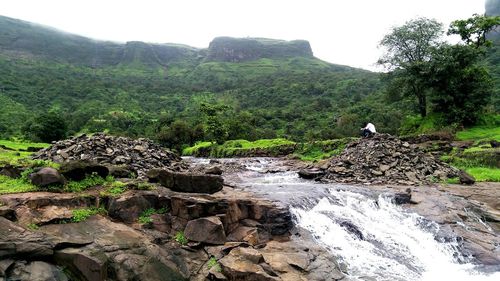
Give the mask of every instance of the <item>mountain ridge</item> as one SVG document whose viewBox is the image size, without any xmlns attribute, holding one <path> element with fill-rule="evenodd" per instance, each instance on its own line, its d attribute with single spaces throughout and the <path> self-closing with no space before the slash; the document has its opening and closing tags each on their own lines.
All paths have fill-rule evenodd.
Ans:
<svg viewBox="0 0 500 281">
<path fill-rule="evenodd" d="M 281 59 L 295 57 L 301 57 L 315 59 L 309 42 L 305 40 L 295 40 L 289 41 L 265 38 L 248 38 L 216 37 L 210 43 L 208 48 L 199 48 L 177 43 L 154 43 L 138 41 L 129 41 L 122 43 L 103 40 L 98 40 L 59 30 L 51 27 L 12 18 L 0 16 L 0 48 L 3 52 L 8 51 L 24 52 L 47 59 L 94 67 L 116 66 L 121 64 L 138 63 L 148 67 L 163 67 L 182 61 L 187 61 L 194 65 L 206 62 L 235 62 L 254 61 L 260 59 Z"/>
</svg>

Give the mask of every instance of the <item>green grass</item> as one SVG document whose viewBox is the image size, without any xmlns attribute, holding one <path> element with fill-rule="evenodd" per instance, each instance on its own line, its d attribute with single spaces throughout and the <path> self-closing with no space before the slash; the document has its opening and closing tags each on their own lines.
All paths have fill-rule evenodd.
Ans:
<svg viewBox="0 0 500 281">
<path fill-rule="evenodd" d="M 71 221 L 76 223 L 84 221 L 90 217 L 91 216 L 98 214 L 105 214 L 108 212 L 102 207 L 97 208 L 95 207 L 91 207 L 93 208 L 88 208 L 78 209 L 72 210 L 72 216 Z"/>
<path fill-rule="evenodd" d="M 456 135 L 458 140 L 473 140 L 477 141 L 486 140 L 493 140 L 500 141 L 500 126 L 495 126 L 497 127 L 475 127 L 458 132 L 457 133 Z"/>
<path fill-rule="evenodd" d="M 207 148 L 213 145 L 213 143 L 211 142 L 197 142 L 194 146 L 190 147 L 184 148 L 182 152 L 182 155 L 189 156 L 193 155 L 198 151 L 203 148 Z"/>
<path fill-rule="evenodd" d="M 6 176 L 0 175 L 0 194 L 13 193 L 31 192 L 37 190 L 37 187 L 33 185 L 24 179 L 20 178 L 16 179 L 11 178 Z"/>
<path fill-rule="evenodd" d="M 103 185 L 106 183 L 112 183 L 114 182 L 114 178 L 110 176 L 109 176 L 105 179 L 101 177 L 96 174 L 93 174 L 88 176 L 84 179 L 80 181 L 70 181 L 65 185 L 64 190 L 68 192 L 81 192 L 91 187 L 100 186 L 98 185 Z"/>
<path fill-rule="evenodd" d="M 189 242 L 187 238 L 186 239 L 185 235 L 183 231 L 178 231 L 174 237 L 174 240 L 180 244 L 183 245 L 187 245 L 188 241 Z"/>
<path fill-rule="evenodd" d="M 28 142 L 16 141 L 4 140 L 0 140 L 0 145 L 3 145 L 7 147 L 18 151 L 19 150 L 25 150 L 29 147 L 45 148 L 50 146 L 50 144 L 44 143 L 38 143 Z"/>
<path fill-rule="evenodd" d="M 39 189 L 34 185 L 32 185 L 28 178 L 29 174 L 34 170 L 31 169 L 26 169 L 21 173 L 21 177 L 16 179 L 1 175 L 0 176 L 0 194 L 13 193 L 17 193 L 37 191 Z"/>
<path fill-rule="evenodd" d="M 188 155 L 199 156 L 222 157 L 247 156 L 252 156 L 252 151 L 259 150 L 264 150 L 268 152 L 270 156 L 277 156 L 283 154 L 279 151 L 285 147 L 294 146 L 295 142 L 280 138 L 275 139 L 262 139 L 254 141 L 240 140 L 234 140 L 226 141 L 224 144 L 220 145 L 210 142 L 201 142 L 192 147 L 185 148 L 182 154 L 188 156 Z"/>
<path fill-rule="evenodd" d="M 316 161 L 329 158 L 335 155 L 339 155 L 344 149 L 347 144 L 356 138 L 345 138 L 341 139 L 321 141 L 318 141 L 300 144 L 294 154 L 296 156 L 300 159 L 304 161 Z"/>
<path fill-rule="evenodd" d="M 465 171 L 469 174 L 473 176 L 478 182 L 500 182 L 500 169 L 496 168 L 480 167 L 472 167 L 468 168 L 465 168 Z"/>
</svg>

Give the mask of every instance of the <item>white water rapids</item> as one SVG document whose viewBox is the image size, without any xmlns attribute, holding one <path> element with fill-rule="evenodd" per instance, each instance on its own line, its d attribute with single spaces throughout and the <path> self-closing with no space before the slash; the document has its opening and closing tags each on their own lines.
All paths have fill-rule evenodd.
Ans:
<svg viewBox="0 0 500 281">
<path fill-rule="evenodd" d="M 461 254 L 459 244 L 455 241 L 439 242 L 437 236 L 439 225 L 416 214 L 408 212 L 391 202 L 390 198 L 381 195 L 374 197 L 347 186 L 342 187 L 316 183 L 300 179 L 295 172 L 258 173 L 268 169 L 269 160 L 261 159 L 246 165 L 249 171 L 238 174 L 239 183 L 245 185 L 245 189 L 268 195 L 289 204 L 297 225 L 311 232 L 315 239 L 337 257 L 342 268 L 351 280 L 394 280 L 409 281 L 418 280 L 427 281 L 442 280 L 465 281 L 500 280 L 500 272 L 488 273 L 479 272 L 468 256 Z"/>
</svg>

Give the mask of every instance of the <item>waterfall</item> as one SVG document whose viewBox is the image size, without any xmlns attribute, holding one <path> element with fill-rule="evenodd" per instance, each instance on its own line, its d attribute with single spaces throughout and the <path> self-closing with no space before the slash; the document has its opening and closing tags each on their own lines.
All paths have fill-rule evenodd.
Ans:
<svg viewBox="0 0 500 281">
<path fill-rule="evenodd" d="M 464 281 L 487 281 L 500 280 L 500 271 L 489 273 L 482 272 L 471 262 L 472 258 L 465 254 L 457 238 L 440 239 L 440 228 L 438 224 L 394 204 L 388 196 L 379 195 L 367 188 L 353 186 L 320 184 L 313 181 L 300 179 L 295 171 L 285 169 L 280 171 L 280 160 L 263 158 L 248 158 L 246 159 L 218 159 L 223 163 L 237 162 L 245 165 L 246 170 L 230 175 L 226 175 L 225 180 L 244 189 L 284 203 L 289 205 L 297 225 L 309 231 L 317 241 L 337 257 L 339 264 L 350 280 L 405 281 L 439 281 L 443 280 Z M 208 163 L 208 160 L 200 159 L 197 163 Z M 472 216 L 476 216 L 473 211 L 464 210 Z"/>
<path fill-rule="evenodd" d="M 438 224 L 431 222 L 416 214 L 407 212 L 392 203 L 388 197 L 380 196 L 375 200 L 358 193 L 330 188 L 328 196 L 322 198 L 313 206 L 297 206 L 290 208 L 295 216 L 297 225 L 309 230 L 317 240 L 339 258 L 339 262 L 349 276 L 355 280 L 405 280 L 461 280 L 465 281 L 476 280 L 500 280 L 500 272 L 490 275 L 486 275 L 475 270 L 473 264 L 469 263 L 470 259 L 459 252 L 459 245 L 456 241 L 440 242 L 435 239 L 439 228 Z"/>
</svg>

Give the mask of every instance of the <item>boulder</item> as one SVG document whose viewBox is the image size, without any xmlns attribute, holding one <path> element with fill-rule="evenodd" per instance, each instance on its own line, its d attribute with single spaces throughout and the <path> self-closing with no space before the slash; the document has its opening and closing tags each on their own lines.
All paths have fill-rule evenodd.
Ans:
<svg viewBox="0 0 500 281">
<path fill-rule="evenodd" d="M 151 208 L 155 208 L 158 203 L 158 196 L 154 192 L 146 191 L 133 191 L 135 192 L 126 193 L 118 197 L 114 197 L 110 198 L 107 206 L 108 214 L 112 218 L 127 223 L 132 223 L 137 222 L 139 216 L 147 209 Z"/>
<path fill-rule="evenodd" d="M 107 177 L 109 173 L 109 169 L 105 166 L 97 164 L 96 162 L 74 160 L 76 161 L 71 161 L 62 163 L 59 171 L 66 179 L 71 180 L 79 181 L 84 179 L 88 175 L 96 174 L 103 178 Z"/>
<path fill-rule="evenodd" d="M 68 281 L 69 279 L 64 272 L 63 269 L 53 265 L 46 262 L 38 261 L 29 262 L 23 261 L 18 261 L 11 265 L 11 268 L 8 273 L 7 280 L 18 280 L 41 281 Z"/>
<path fill-rule="evenodd" d="M 299 177 L 306 179 L 314 179 L 324 175 L 325 173 L 324 171 L 317 169 L 300 169 L 298 173 Z"/>
<path fill-rule="evenodd" d="M 7 177 L 14 178 L 20 178 L 21 176 L 22 170 L 18 167 L 13 166 L 9 164 L 5 165 L 0 171 L 0 175 L 9 176 Z"/>
<path fill-rule="evenodd" d="M 267 281 L 282 280 L 277 277 L 275 273 L 270 273 L 275 276 L 271 276 L 262 266 L 257 263 L 263 259 L 261 254 L 260 254 L 255 250 L 244 250 L 246 254 L 241 252 L 244 248 L 238 247 L 240 248 L 235 248 L 226 256 L 219 260 L 219 264 L 221 265 L 222 273 L 230 280 L 255 281 Z"/>
<path fill-rule="evenodd" d="M 188 222 L 184 231 L 186 238 L 192 241 L 202 242 L 204 243 L 221 245 L 225 243 L 226 237 L 223 225 L 219 217 L 215 216 L 210 217 L 206 217 L 193 220 Z"/>
<path fill-rule="evenodd" d="M 411 189 L 407 188 L 406 192 L 395 193 L 394 196 L 393 202 L 397 205 L 406 204 L 411 203 L 412 199 L 411 193 Z"/>
<path fill-rule="evenodd" d="M 67 248 L 56 251 L 54 255 L 54 260 L 59 264 L 68 267 L 72 272 L 77 273 L 85 279 L 83 280 L 102 281 L 108 280 L 108 258 L 101 252 L 94 252 L 90 249 L 82 248 Z"/>
<path fill-rule="evenodd" d="M 58 184 L 62 185 L 66 182 L 65 181 L 64 177 L 55 169 L 50 167 L 45 167 L 34 173 L 29 176 L 31 183 L 37 186 L 41 187 L 45 187 L 50 185 L 54 185 Z"/>
<path fill-rule="evenodd" d="M 471 185 L 475 183 L 475 178 L 464 171 L 460 171 L 458 177 L 459 175 L 459 180 L 461 184 L 464 184 Z"/>
<path fill-rule="evenodd" d="M 223 184 L 223 178 L 217 175 L 199 174 L 194 174 L 182 173 L 174 172 L 166 170 L 161 170 L 159 171 L 156 170 L 148 172 L 148 177 L 151 179 L 158 178 L 160 184 L 174 191 L 180 192 L 193 193 L 206 193 L 211 194 L 222 190 Z"/>
<path fill-rule="evenodd" d="M 221 167 L 217 166 L 214 166 L 210 167 L 205 170 L 205 174 L 218 175 L 222 175 L 223 171 L 222 171 Z"/>
<path fill-rule="evenodd" d="M 109 169 L 109 174 L 115 178 L 130 178 L 133 174 L 134 176 L 134 171 L 128 168 L 128 166 L 122 165 L 110 165 L 106 167 Z"/>
</svg>

